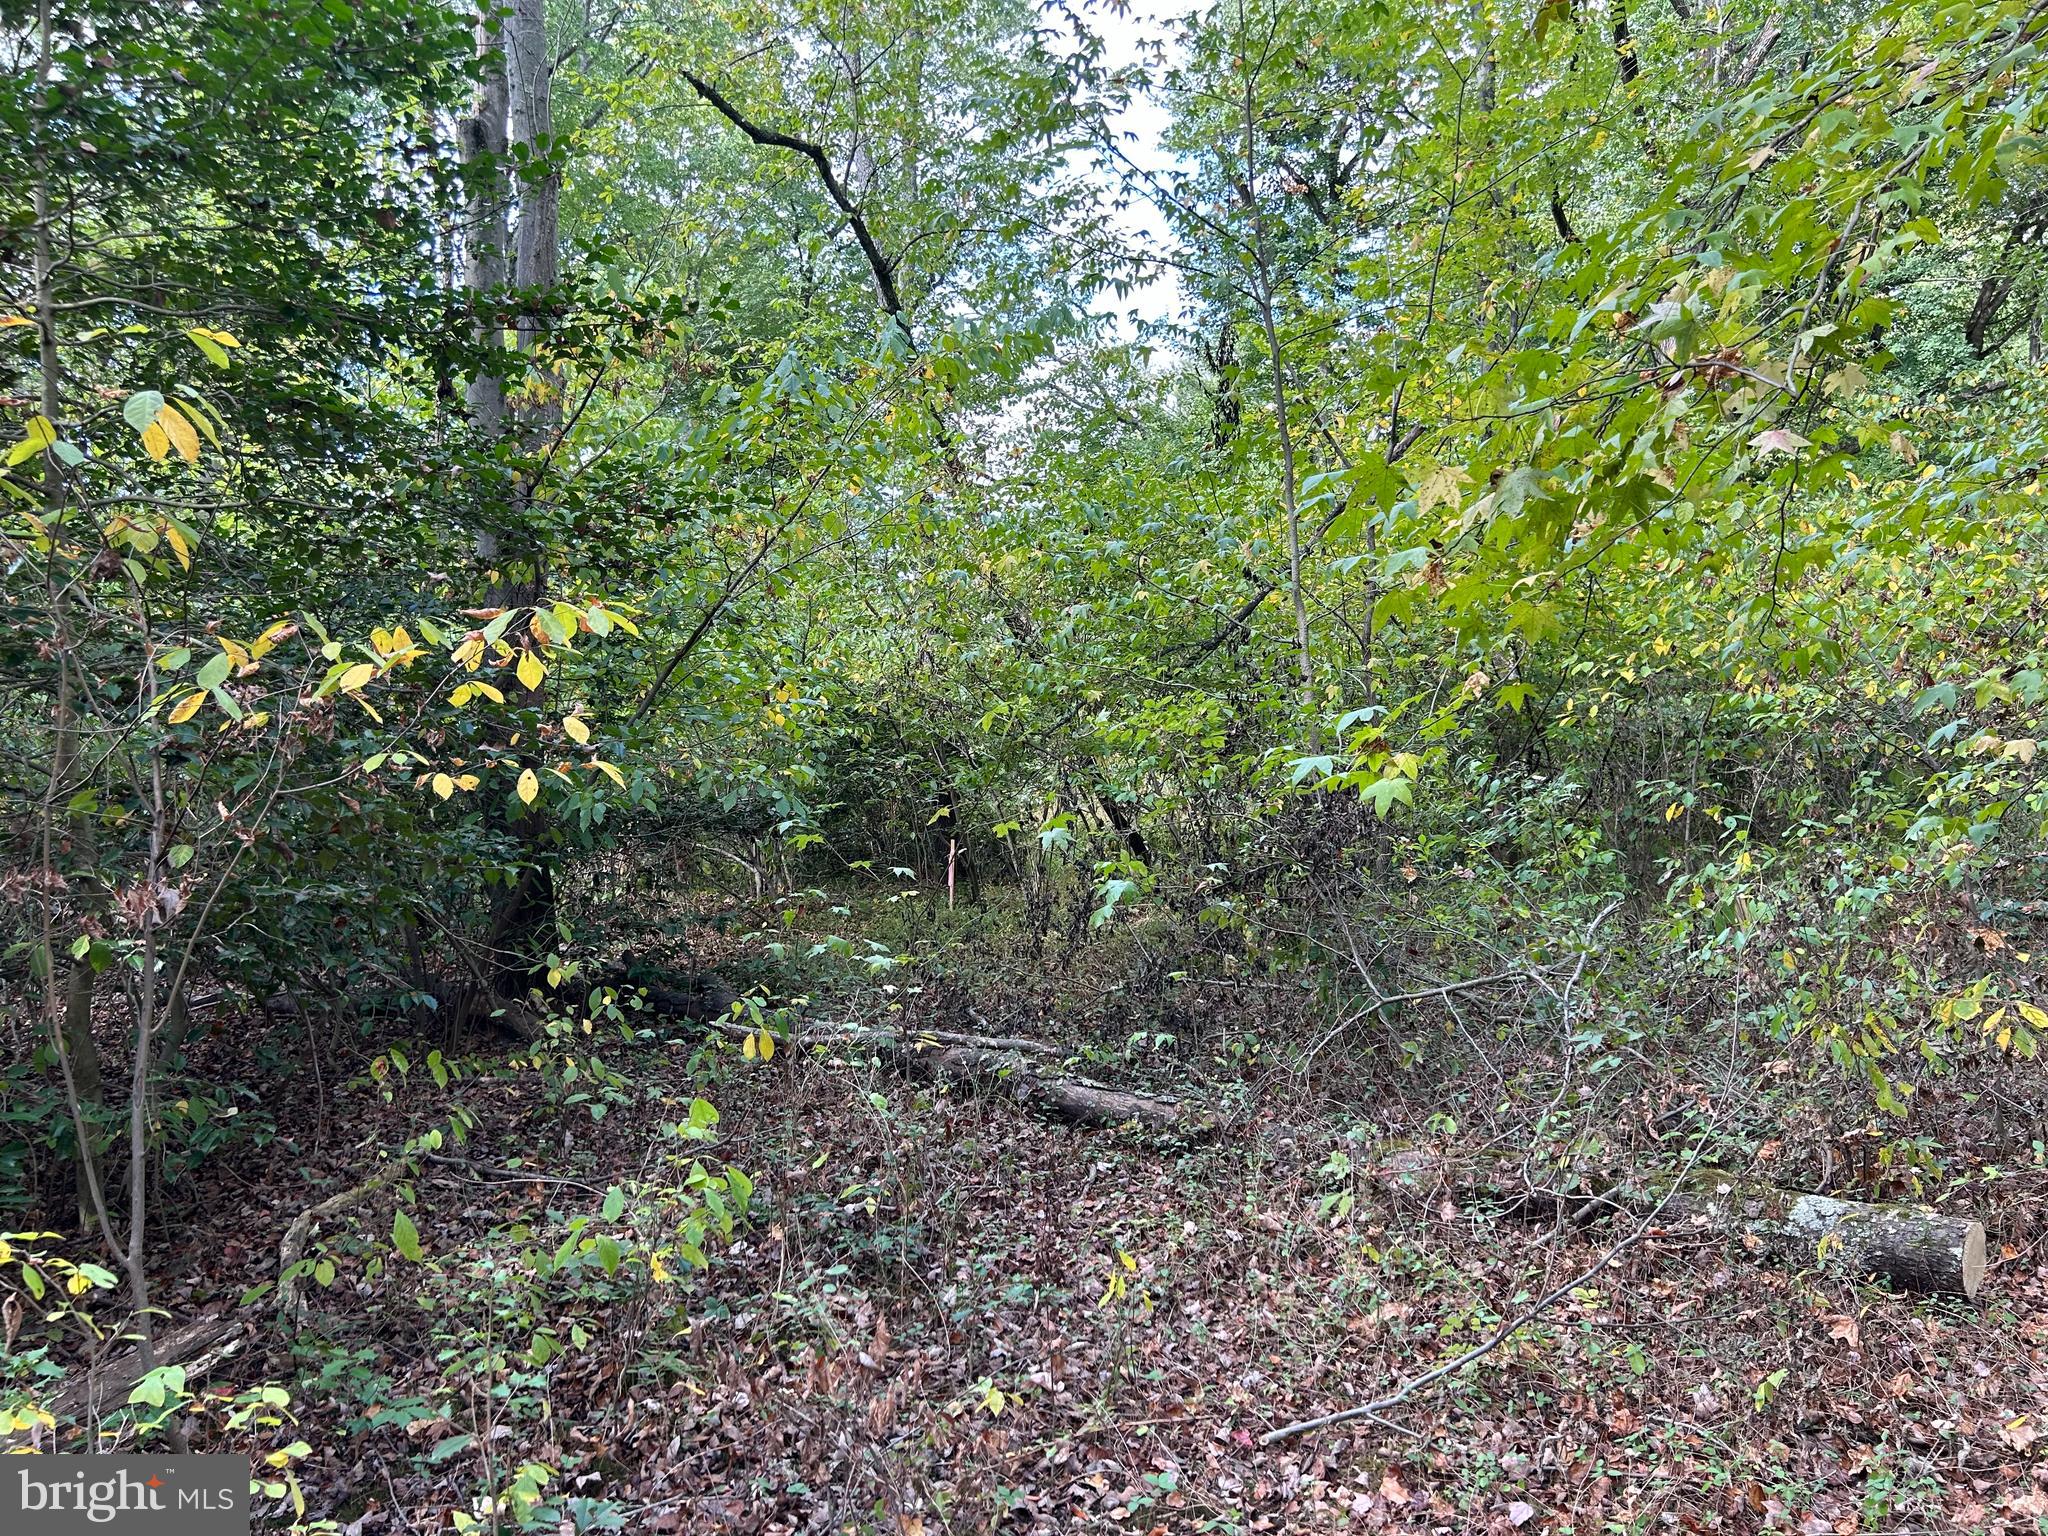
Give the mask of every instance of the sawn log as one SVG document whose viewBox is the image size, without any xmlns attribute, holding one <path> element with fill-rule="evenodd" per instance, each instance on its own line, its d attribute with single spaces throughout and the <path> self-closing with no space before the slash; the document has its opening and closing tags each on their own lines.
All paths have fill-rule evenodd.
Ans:
<svg viewBox="0 0 2048 1536">
<path fill-rule="evenodd" d="M 1440 1194 L 1498 1199 L 1521 1214 L 1547 1216 L 1562 1211 L 1589 1218 L 1614 1209 L 1655 1218 L 1655 1235 L 1711 1234 L 1794 1264 L 1817 1264 L 1855 1276 L 1876 1276 L 1899 1289 L 1922 1294 L 1977 1296 L 1986 1268 L 1986 1232 L 1981 1222 L 1912 1204 L 1869 1202 L 1785 1189 L 1717 1167 L 1695 1168 L 1681 1175 L 1618 1178 L 1585 1168 L 1555 1177 L 1528 1170 L 1521 1159 L 1503 1155 L 1460 1158 L 1403 1148 L 1382 1159 L 1374 1171 L 1395 1195 L 1433 1200 Z"/>
</svg>

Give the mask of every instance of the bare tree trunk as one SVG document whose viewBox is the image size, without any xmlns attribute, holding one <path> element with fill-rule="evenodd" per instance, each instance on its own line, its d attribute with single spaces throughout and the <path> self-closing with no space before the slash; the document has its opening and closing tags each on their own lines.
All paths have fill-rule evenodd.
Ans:
<svg viewBox="0 0 2048 1536">
<path fill-rule="evenodd" d="M 502 607 L 536 606 L 546 599 L 546 554 L 524 528 L 528 509 L 564 424 L 559 381 L 542 356 L 553 294 L 559 278 L 559 200 L 561 177 L 553 141 L 552 80 L 554 61 L 547 36 L 545 0 L 514 0 L 503 50 L 510 144 L 521 167 L 512 280 L 521 294 L 515 342 L 528 376 L 513 414 L 520 445 L 535 465 L 521 478 L 518 547 L 497 549 L 502 575 L 489 603 Z M 552 855 L 542 842 L 543 819 L 531 809 L 518 813 L 515 828 L 527 866 L 499 905 L 491 926 L 496 985 L 508 995 L 524 990 L 554 923 L 555 887 Z M 514 680 L 517 703 L 537 710 L 545 705 L 546 681 L 531 690 Z"/>
<path fill-rule="evenodd" d="M 515 0 L 505 58 L 508 70 L 510 141 L 528 150 L 527 166 L 540 168 L 522 175 L 513 280 L 532 300 L 517 322 L 519 350 L 535 353 L 548 325 L 546 303 L 559 278 L 559 204 L 561 177 L 553 135 L 551 90 L 554 65 L 546 31 L 545 0 Z M 531 439 L 561 425 L 562 415 L 559 395 L 553 393 L 521 408 L 519 415 Z"/>
<path fill-rule="evenodd" d="M 477 57 L 483 62 L 471 112 L 458 129 L 459 155 L 466 172 L 469 206 L 463 245 L 462 281 L 476 308 L 474 327 L 478 344 L 489 351 L 503 349 L 505 325 L 493 306 L 506 280 L 509 233 L 509 202 L 506 178 L 508 87 L 501 23 L 496 5 L 488 0 L 475 28 Z M 481 365 L 468 383 L 467 404 L 471 421 L 486 438 L 496 436 L 503 428 L 505 405 L 503 372 Z M 478 530 L 479 556 L 487 561 L 495 555 L 496 529 Z"/>
</svg>

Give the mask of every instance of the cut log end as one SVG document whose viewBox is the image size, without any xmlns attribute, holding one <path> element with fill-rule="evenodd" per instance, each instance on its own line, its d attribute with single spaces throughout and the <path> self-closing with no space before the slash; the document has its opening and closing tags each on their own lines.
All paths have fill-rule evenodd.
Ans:
<svg viewBox="0 0 2048 1536">
<path fill-rule="evenodd" d="M 1873 1276 L 1901 1291 L 1976 1299 L 1986 1274 L 1987 1234 L 1981 1222 L 1916 1205 L 1879 1203 L 1787 1190 L 1719 1168 L 1696 1168 L 1678 1177 L 1640 1182 L 1581 1168 L 1536 1178 L 1523 1160 L 1501 1153 L 1454 1158 L 1414 1148 L 1395 1148 L 1374 1169 L 1392 1196 L 1434 1206 L 1444 1195 L 1485 1198 L 1507 1213 L 1547 1217 L 1564 1211 L 1582 1220 L 1625 1210 L 1654 1221 L 1653 1234 L 1719 1236 L 1802 1268 L 1817 1266 L 1854 1278 Z"/>
</svg>

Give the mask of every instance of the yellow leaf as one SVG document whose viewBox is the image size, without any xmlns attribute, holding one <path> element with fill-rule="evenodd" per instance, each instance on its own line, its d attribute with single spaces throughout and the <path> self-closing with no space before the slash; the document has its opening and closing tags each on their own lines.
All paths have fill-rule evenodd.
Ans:
<svg viewBox="0 0 2048 1536">
<path fill-rule="evenodd" d="M 609 763 L 602 760 L 593 759 L 589 765 L 603 773 L 622 789 L 626 787 L 625 781 L 618 769 Z"/>
<path fill-rule="evenodd" d="M 164 527 L 164 534 L 182 568 L 189 571 L 191 567 L 191 556 L 189 546 L 185 538 L 176 525 L 167 521 Z"/>
<path fill-rule="evenodd" d="M 764 1061 L 772 1060 L 775 1050 L 775 1043 L 772 1034 L 765 1028 L 759 1032 L 759 1043 L 758 1047 L 760 1058 Z"/>
<path fill-rule="evenodd" d="M 249 666 L 252 660 L 249 651 L 232 639 L 222 637 L 220 641 L 221 648 L 228 656 L 238 671 Z"/>
<path fill-rule="evenodd" d="M 158 422 L 152 421 L 145 429 L 141 436 L 142 445 L 153 460 L 161 462 L 166 456 L 170 448 L 170 441 L 163 428 Z"/>
<path fill-rule="evenodd" d="M 530 692 L 539 688 L 545 676 L 545 668 L 532 651 L 522 653 L 516 669 L 519 682 Z"/>
<path fill-rule="evenodd" d="M 570 738 L 580 744 L 588 742 L 590 737 L 589 727 L 578 717 L 570 716 L 563 719 L 563 729 Z"/>
<path fill-rule="evenodd" d="M 1429 471 L 1416 487 L 1417 515 L 1426 518 L 1437 506 L 1447 506 L 1455 512 L 1461 503 L 1461 489 L 1470 477 L 1459 466 L 1439 466 Z"/>
<path fill-rule="evenodd" d="M 197 690 L 187 695 L 170 714 L 169 721 L 173 724 L 183 723 L 193 717 L 204 702 L 207 696 L 206 690 Z"/>
<path fill-rule="evenodd" d="M 757 1036 L 750 1032 L 745 1038 L 743 1044 L 743 1055 L 750 1060 L 756 1059 L 758 1048 Z"/>
<path fill-rule="evenodd" d="M 518 796 L 522 802 L 530 806 L 537 797 L 539 790 L 538 780 L 533 770 L 527 769 L 522 771 L 516 786 Z"/>
<path fill-rule="evenodd" d="M 432 782 L 432 787 L 436 795 L 443 800 L 450 798 L 455 788 L 455 781 L 447 773 L 435 773 Z"/>
<path fill-rule="evenodd" d="M 476 789 L 480 781 L 478 775 L 466 773 L 457 777 L 455 781 L 458 788 L 467 791 Z"/>
<path fill-rule="evenodd" d="M 196 463 L 199 456 L 199 443 L 197 435 L 189 420 L 173 405 L 167 401 L 158 413 L 154 424 L 160 426 L 180 455 L 189 463 Z"/>
<path fill-rule="evenodd" d="M 505 703 L 504 694 L 493 685 L 483 682 L 479 682 L 474 685 L 477 692 L 499 704 Z"/>
<path fill-rule="evenodd" d="M 454 662 L 464 665 L 469 671 L 475 671 L 480 664 L 484 647 L 484 643 L 480 635 L 472 635 L 456 648 L 451 658 Z"/>
<path fill-rule="evenodd" d="M 341 676 L 337 685 L 341 691 L 354 693 L 359 690 L 376 676 L 376 669 L 371 663 L 358 663 L 345 671 Z"/>
</svg>

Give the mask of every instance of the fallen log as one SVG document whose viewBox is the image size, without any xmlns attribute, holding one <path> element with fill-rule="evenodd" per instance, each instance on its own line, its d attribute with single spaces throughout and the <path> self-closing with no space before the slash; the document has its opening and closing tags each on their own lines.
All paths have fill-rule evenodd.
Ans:
<svg viewBox="0 0 2048 1536">
<path fill-rule="evenodd" d="M 666 973 L 651 977 L 646 967 L 628 963 L 602 974 L 598 983 L 616 988 L 625 999 L 637 999 L 645 1011 L 663 1019 L 707 1023 L 729 1015 L 738 995 L 716 974 L 691 977 Z"/>
<path fill-rule="evenodd" d="M 1066 1055 L 1059 1047 L 1026 1037 L 986 1036 L 941 1029 L 877 1027 L 844 1020 L 813 1020 L 796 1027 L 793 1044 L 864 1050 L 906 1074 L 932 1080 L 997 1087 L 1033 1110 L 1070 1125 L 1104 1127 L 1135 1123 L 1157 1130 L 1172 1129 L 1198 1133 L 1214 1129 L 1213 1117 L 1195 1114 L 1177 1099 L 1128 1092 L 1051 1070 L 1051 1064 Z M 752 1025 L 729 1015 L 698 1020 L 713 1029 L 742 1040 L 757 1033 Z M 657 990 L 643 985 L 637 990 L 659 1012 L 668 1000 Z M 678 1009 L 677 1017 L 697 1017 Z"/>
<path fill-rule="evenodd" d="M 806 1025 L 801 1039 L 901 1037 L 917 1042 L 929 1042 L 1032 1055 L 1053 1059 L 1069 1054 L 1055 1045 L 1028 1037 L 979 1035 L 937 1028 L 890 1028 L 858 1024 L 851 1021 L 817 1021 Z"/>
<path fill-rule="evenodd" d="M 1650 1235 L 1710 1234 L 1795 1264 L 1813 1263 L 1858 1277 L 1873 1275 L 1903 1291 L 1976 1298 L 1986 1267 L 1986 1231 L 1980 1222 L 1909 1204 L 1868 1202 L 1779 1188 L 1717 1167 L 1696 1168 L 1680 1176 L 1631 1179 L 1584 1167 L 1551 1174 L 1527 1169 L 1523 1160 L 1505 1154 L 1455 1158 L 1402 1148 L 1383 1159 L 1373 1171 L 1397 1198 L 1435 1200 L 1439 1195 L 1496 1200 L 1517 1215 L 1545 1217 L 1564 1213 L 1585 1221 L 1616 1210 L 1657 1218 Z"/>
<path fill-rule="evenodd" d="M 1898 1288 L 1923 1294 L 1977 1296 L 1986 1269 L 1986 1230 L 1980 1222 L 1916 1205 L 1872 1203 L 1782 1189 L 1711 1167 L 1697 1170 L 1654 1194 L 1663 1201 L 1659 1224 L 1666 1231 L 1690 1229 L 1721 1234 L 1759 1245 L 1796 1264 L 1814 1260 L 1853 1275 L 1874 1275 Z M 1653 1192 L 1646 1191 L 1633 1202 L 1641 1209 Z"/>
<path fill-rule="evenodd" d="M 1190 1112 L 1180 1101 L 1109 1088 L 1077 1077 L 1041 1073 L 1019 1052 L 968 1045 L 925 1045 L 915 1036 L 890 1036 L 877 1032 L 861 1043 L 872 1045 L 880 1056 L 905 1073 L 922 1078 L 999 1089 L 1033 1110 L 1070 1125 L 1106 1127 L 1135 1122 L 1150 1129 L 1196 1131 L 1212 1128 L 1209 1121 Z"/>
<path fill-rule="evenodd" d="M 52 1396 L 37 1405 L 62 1424 L 68 1421 L 90 1424 L 128 1402 L 129 1395 L 145 1373 L 138 1349 L 131 1348 L 67 1379 Z M 206 1317 L 155 1331 L 151 1347 L 157 1367 L 182 1366 L 188 1389 L 241 1349 L 245 1337 L 241 1325 L 232 1318 Z M 0 1438 L 0 1450 L 19 1449 L 35 1441 L 36 1431 Z"/>
<path fill-rule="evenodd" d="M 361 1183 L 333 1194 L 300 1212 L 290 1225 L 280 1243 L 277 1303 L 279 1311 L 288 1317 L 298 1317 L 305 1309 L 303 1271 L 298 1269 L 316 1227 L 323 1220 L 354 1208 L 397 1180 L 405 1172 L 406 1163 L 394 1159 Z"/>
</svg>

